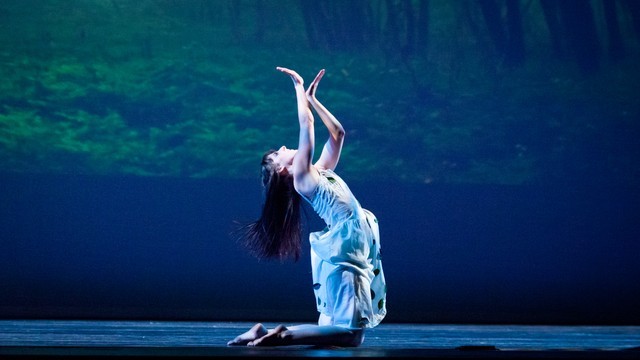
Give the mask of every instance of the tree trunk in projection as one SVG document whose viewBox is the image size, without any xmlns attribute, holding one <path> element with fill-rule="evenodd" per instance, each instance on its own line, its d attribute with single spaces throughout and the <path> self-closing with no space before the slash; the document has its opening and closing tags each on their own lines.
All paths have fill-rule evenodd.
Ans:
<svg viewBox="0 0 640 360">
<path fill-rule="evenodd" d="M 620 0 L 623 7 L 630 15 L 632 20 L 635 32 L 636 32 L 636 36 L 640 39 L 640 1 L 636 0 Z"/>
<path fill-rule="evenodd" d="M 233 38 L 237 43 L 242 41 L 241 18 L 240 20 L 242 10 L 241 12 L 240 2 L 236 1 L 232 1 L 229 5 L 230 6 L 229 10 L 230 16 L 229 20 L 230 24 L 231 33 Z"/>
<path fill-rule="evenodd" d="M 500 8 L 495 0 L 478 0 L 477 4 L 479 5 L 488 31 L 495 48 L 495 53 L 502 57 L 505 51 L 506 37 L 501 16 Z"/>
<path fill-rule="evenodd" d="M 299 2 L 301 13 L 303 17 L 310 46 L 314 49 L 323 49 L 337 51 L 371 48 L 373 38 L 375 40 L 372 15 L 370 10 L 371 2 L 363 0 L 349 0 L 337 1 L 333 0 L 320 2 L 304 1 Z"/>
<path fill-rule="evenodd" d="M 402 4 L 402 8 L 406 22 L 405 44 L 401 45 L 403 47 L 401 50 L 404 59 L 409 60 L 407 59 L 415 54 L 415 42 L 416 24 L 413 6 L 412 2 L 409 0 L 404 0 Z"/>
<path fill-rule="evenodd" d="M 540 0 L 540 3 L 549 34 L 550 39 L 554 54 L 558 58 L 563 58 L 565 55 L 565 48 L 562 35 L 562 29 L 559 17 L 559 10 L 558 1 L 554 0 Z"/>
<path fill-rule="evenodd" d="M 382 45 L 388 63 L 392 63 L 396 57 L 397 53 L 397 46 L 400 42 L 399 34 L 398 13 L 398 9 L 394 2 L 390 1 L 385 1 L 387 14 L 383 32 L 385 35 L 382 40 L 383 44 Z"/>
<path fill-rule="evenodd" d="M 318 16 L 321 16 L 321 14 L 317 14 L 315 8 L 314 4 L 310 1 L 301 1 L 297 4 L 299 4 L 301 13 L 304 21 L 307 38 L 310 48 L 316 50 L 324 48 L 324 38 L 320 37 L 319 31 Z"/>
<path fill-rule="evenodd" d="M 608 44 L 608 50 L 610 58 L 614 60 L 618 60 L 625 56 L 625 51 L 621 36 L 616 7 L 616 0 L 602 0 L 602 1 L 606 23 Z"/>
<path fill-rule="evenodd" d="M 371 45 L 368 43 L 366 34 L 370 31 L 370 13 L 368 10 L 369 5 L 369 0 L 349 0 L 340 3 L 342 7 L 341 12 L 340 23 L 343 36 L 345 40 L 345 45 L 347 48 L 364 49 Z"/>
<path fill-rule="evenodd" d="M 559 2 L 561 18 L 568 41 L 569 48 L 572 52 L 575 61 L 583 72 L 587 74 L 595 72 L 600 67 L 600 61 L 599 57 L 600 53 L 596 26 L 592 7 L 590 2 L 582 0 L 564 0 Z"/>
<path fill-rule="evenodd" d="M 522 24 L 522 17 L 518 0 L 506 0 L 507 12 L 507 20 L 508 38 L 504 55 L 506 64 L 510 66 L 516 66 L 522 64 L 525 59 L 525 49 Z"/>
<path fill-rule="evenodd" d="M 266 31 L 266 25 L 267 13 L 266 13 L 264 0 L 255 0 L 256 12 L 256 20 L 254 34 L 254 40 L 257 44 L 261 44 L 264 39 L 264 35 Z"/>
<path fill-rule="evenodd" d="M 423 0 L 419 2 L 419 6 L 417 11 L 416 28 L 416 51 L 423 54 L 426 57 L 428 53 L 429 37 L 429 0 Z"/>
<path fill-rule="evenodd" d="M 315 50 L 335 50 L 339 40 L 337 36 L 336 21 L 336 17 L 335 10 L 332 3 L 326 1 L 320 2 L 304 1 L 299 2 L 306 29 L 310 47 Z"/>
<path fill-rule="evenodd" d="M 343 8 L 344 4 L 337 3 L 336 1 L 330 0 L 322 2 L 319 6 L 325 10 L 325 23 L 326 27 L 321 31 L 331 36 L 328 39 L 328 45 L 331 50 L 345 50 L 347 47 L 347 40 L 344 34 L 345 31 L 342 20 L 343 16 Z"/>
</svg>

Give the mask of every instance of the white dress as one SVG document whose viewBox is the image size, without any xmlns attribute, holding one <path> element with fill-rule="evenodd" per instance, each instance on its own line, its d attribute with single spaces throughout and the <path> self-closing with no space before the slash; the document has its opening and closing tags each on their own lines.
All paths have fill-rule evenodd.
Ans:
<svg viewBox="0 0 640 360">
<path fill-rule="evenodd" d="M 376 327 L 386 315 L 386 284 L 382 267 L 380 252 L 380 239 L 377 219 L 370 211 L 363 209 L 344 181 L 331 170 L 320 169 L 320 181 L 310 200 L 303 196 L 327 225 L 323 231 L 310 233 L 311 261 L 314 293 L 316 297 L 317 308 L 320 313 L 319 325 L 335 325 L 348 328 Z"/>
</svg>

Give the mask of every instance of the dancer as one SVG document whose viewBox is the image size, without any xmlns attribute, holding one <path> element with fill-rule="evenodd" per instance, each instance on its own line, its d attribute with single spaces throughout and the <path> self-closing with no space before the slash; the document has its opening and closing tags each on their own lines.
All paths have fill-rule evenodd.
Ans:
<svg viewBox="0 0 640 360">
<path fill-rule="evenodd" d="M 317 324 L 305 324 L 286 327 L 282 324 L 270 330 L 260 323 L 228 342 L 228 345 L 265 346 L 308 345 L 354 347 L 363 344 L 365 328 L 376 327 L 386 315 L 386 285 L 380 257 L 380 239 L 377 219 L 371 212 L 363 208 L 344 182 L 334 171 L 339 160 L 345 134 L 343 126 L 316 98 L 316 89 L 325 72 L 321 70 L 305 92 L 303 79 L 296 71 L 278 66 L 276 69 L 290 76 L 295 88 L 300 132 L 298 150 L 283 147 L 266 152 L 262 159 L 262 179 L 265 197 L 261 217 L 243 228 L 243 237 L 251 252 L 260 258 L 299 258 L 301 247 L 300 198 L 306 200 L 327 225 L 326 229 L 310 234 L 311 258 L 313 285 L 319 317 Z M 318 160 L 313 164 L 314 146 L 314 118 L 310 105 L 320 117 L 330 134 Z"/>
</svg>

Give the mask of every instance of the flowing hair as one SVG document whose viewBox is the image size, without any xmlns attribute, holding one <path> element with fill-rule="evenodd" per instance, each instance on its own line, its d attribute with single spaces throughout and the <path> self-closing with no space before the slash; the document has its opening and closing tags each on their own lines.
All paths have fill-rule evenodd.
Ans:
<svg viewBox="0 0 640 360">
<path fill-rule="evenodd" d="M 276 171 L 276 166 L 269 156 L 276 150 L 270 150 L 264 154 L 261 164 L 261 173 L 264 199 L 261 216 L 255 221 L 239 227 L 239 238 L 253 255 L 260 258 L 283 260 L 287 258 L 293 258 L 296 262 L 299 258 L 301 251 L 301 237 L 302 229 L 300 211 L 300 196 L 294 188 L 292 175 L 286 174 L 281 174 Z"/>
</svg>

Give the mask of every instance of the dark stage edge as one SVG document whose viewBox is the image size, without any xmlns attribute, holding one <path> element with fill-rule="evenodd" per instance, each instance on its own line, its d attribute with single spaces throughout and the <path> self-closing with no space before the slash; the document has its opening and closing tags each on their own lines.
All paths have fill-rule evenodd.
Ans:
<svg viewBox="0 0 640 360">
<path fill-rule="evenodd" d="M 444 325 L 384 323 L 367 331 L 364 344 L 357 348 L 321 348 L 301 346 L 263 348 L 229 347 L 225 343 L 254 324 L 243 322 L 142 321 L 34 320 L 0 320 L 0 358 L 93 358 L 117 357 L 140 358 L 276 358 L 297 359 L 306 358 L 365 358 L 372 359 L 395 358 L 464 359 L 640 359 L 640 326 L 562 326 L 522 325 Z M 264 323 L 271 327 L 277 323 Z"/>
</svg>

